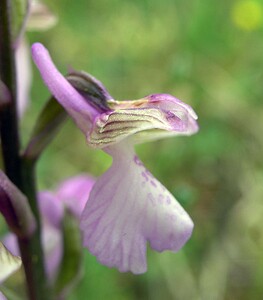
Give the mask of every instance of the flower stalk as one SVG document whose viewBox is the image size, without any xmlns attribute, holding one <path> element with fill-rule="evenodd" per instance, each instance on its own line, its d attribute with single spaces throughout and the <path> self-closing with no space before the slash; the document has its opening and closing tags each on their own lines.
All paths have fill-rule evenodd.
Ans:
<svg viewBox="0 0 263 300">
<path fill-rule="evenodd" d="M 16 103 L 16 79 L 14 61 L 14 52 L 12 44 L 11 1 L 7 0 L 2 0 L 0 3 L 0 76 L 1 80 L 8 90 L 10 97 L 10 101 L 1 111 L 0 127 L 2 152 L 5 172 L 11 181 L 26 195 L 29 200 L 29 204 L 36 220 L 37 224 L 37 229 L 33 235 L 29 237 L 19 237 L 18 240 L 20 250 L 25 274 L 29 299 L 34 300 L 49 299 L 51 298 L 44 269 L 43 260 L 43 255 L 40 240 L 40 233 L 38 208 L 36 202 L 36 196 L 34 174 L 34 166 L 20 157 L 20 141 L 17 116 Z"/>
</svg>

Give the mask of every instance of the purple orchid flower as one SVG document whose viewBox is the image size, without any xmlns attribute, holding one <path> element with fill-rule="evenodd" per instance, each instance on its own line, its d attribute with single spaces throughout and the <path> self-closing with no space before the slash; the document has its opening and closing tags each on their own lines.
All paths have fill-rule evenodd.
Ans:
<svg viewBox="0 0 263 300">
<path fill-rule="evenodd" d="M 55 192 L 43 191 L 38 194 L 38 201 L 40 210 L 42 225 L 42 242 L 44 250 L 45 262 L 47 274 L 51 281 L 55 278 L 62 258 L 63 250 L 63 244 L 61 228 L 61 224 L 64 214 L 64 208 L 68 209 L 78 220 L 82 211 L 89 196 L 90 191 L 94 183 L 94 179 L 92 177 L 85 175 L 79 175 L 74 177 L 73 177 L 66 180 L 60 184 Z M 15 255 L 19 255 L 19 249 L 15 235 L 10 233 L 3 240 L 4 245 Z"/>
<path fill-rule="evenodd" d="M 122 272 L 130 271 L 136 274 L 144 273 L 147 269 L 146 256 L 146 245 L 148 240 L 151 247 L 157 251 L 170 250 L 175 252 L 179 250 L 191 236 L 193 228 L 193 222 L 181 206 L 167 189 L 153 177 L 136 155 L 134 149 L 134 144 L 141 142 L 177 135 L 190 135 L 198 132 L 197 117 L 191 107 L 170 95 L 163 94 L 151 95 L 136 101 L 116 101 L 107 96 L 108 111 L 100 111 L 93 108 L 90 100 L 75 89 L 59 72 L 54 65 L 47 50 L 41 44 L 37 43 L 32 46 L 33 58 L 47 87 L 59 102 L 68 112 L 85 135 L 89 145 L 95 148 L 100 148 L 112 156 L 113 160 L 112 165 L 96 182 L 91 192 L 81 217 L 80 227 L 83 233 L 84 245 L 104 265 L 117 268 Z M 95 81 L 105 90 L 105 95 L 109 95 L 101 83 Z"/>
</svg>

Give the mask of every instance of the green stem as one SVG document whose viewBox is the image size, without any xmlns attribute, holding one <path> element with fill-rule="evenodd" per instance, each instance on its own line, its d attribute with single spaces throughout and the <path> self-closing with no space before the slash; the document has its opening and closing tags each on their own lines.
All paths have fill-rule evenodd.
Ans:
<svg viewBox="0 0 263 300">
<path fill-rule="evenodd" d="M 37 229 L 33 236 L 23 239 L 19 239 L 19 244 L 22 255 L 22 259 L 25 267 L 27 282 L 30 299 L 40 300 L 48 299 L 46 300 L 52 299 L 50 288 L 48 285 L 43 263 L 43 253 L 41 244 L 40 220 L 38 207 L 36 199 L 35 171 L 35 164 L 22 158 L 21 161 L 22 181 L 21 188 L 25 195 L 27 195 L 31 209 L 36 219 L 37 223 Z"/>
<path fill-rule="evenodd" d="M 8 89 L 10 93 L 11 102 L 1 112 L 0 126 L 1 138 L 2 152 L 5 170 L 6 174 L 12 182 L 18 186 L 24 194 L 28 197 L 29 203 L 36 219 L 38 228 L 32 236 L 18 240 L 25 273 L 28 294 L 30 300 L 47 300 L 52 299 L 50 293 L 44 268 L 43 258 L 43 254 L 40 237 L 40 226 L 39 215 L 36 198 L 36 194 L 34 170 L 34 165 L 29 163 L 24 159 L 20 157 L 20 142 L 17 117 L 16 104 L 16 83 L 15 76 L 14 53 L 12 48 L 11 27 L 11 9 L 10 5 L 11 1 L 5 0 L 0 0 L 0 79 Z"/>
<path fill-rule="evenodd" d="M 10 93 L 10 97 L 13 105 L 9 105 L 1 116 L 1 130 L 2 148 L 6 172 L 15 182 L 18 181 L 19 175 L 17 172 L 17 167 L 19 164 L 19 139 L 17 127 L 16 108 L 15 102 L 16 96 L 16 87 L 14 67 L 14 61 L 12 53 L 12 44 L 10 30 L 10 20 L 8 12 L 10 9 L 9 5 L 9 1 L 5 0 L 1 0 L 0 3 L 0 75 L 1 81 L 5 84 L 8 89 Z M 9 122 L 10 119 L 13 122 Z"/>
</svg>

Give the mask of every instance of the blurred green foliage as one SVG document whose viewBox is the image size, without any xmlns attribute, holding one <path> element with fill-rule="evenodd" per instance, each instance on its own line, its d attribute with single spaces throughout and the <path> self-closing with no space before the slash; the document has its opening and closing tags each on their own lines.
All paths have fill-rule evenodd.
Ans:
<svg viewBox="0 0 263 300">
<path fill-rule="evenodd" d="M 46 32 L 28 34 L 30 43 L 40 41 L 48 48 L 57 66 L 64 74 L 68 67 L 85 70 L 100 79 L 116 99 L 136 99 L 152 93 L 167 93 L 172 94 L 193 106 L 199 117 L 200 132 L 194 136 L 173 138 L 138 146 L 137 150 L 141 158 L 154 175 L 172 192 L 193 218 L 195 225 L 193 237 L 178 254 L 168 253 L 158 254 L 148 249 L 148 272 L 140 276 L 119 273 L 100 265 L 94 258 L 85 251 L 85 274 L 69 299 L 101 299 L 128 300 L 132 299 L 227 300 L 263 299 L 263 228 L 261 222 L 263 218 L 263 161 L 262 156 L 263 134 L 263 2 L 259 0 L 238 0 L 234 1 L 198 0 L 181 1 L 177 0 L 90 0 L 86 1 L 50 0 L 46 2 L 59 18 L 57 26 Z M 38 165 L 39 185 L 40 189 L 50 189 L 66 177 L 83 172 L 98 176 L 110 166 L 110 158 L 102 152 L 89 149 L 80 131 L 69 121 L 41 158 Z M 35 73 L 31 99 L 32 103 L 22 122 L 25 143 L 37 115 L 49 95 L 34 67 Z"/>
</svg>

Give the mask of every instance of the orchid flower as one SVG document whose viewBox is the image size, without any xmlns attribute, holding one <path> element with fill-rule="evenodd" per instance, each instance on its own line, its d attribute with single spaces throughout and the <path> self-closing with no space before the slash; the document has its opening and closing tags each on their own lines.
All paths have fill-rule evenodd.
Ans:
<svg viewBox="0 0 263 300">
<path fill-rule="evenodd" d="M 42 243 L 44 251 L 46 269 L 49 279 L 53 280 L 58 270 L 61 260 L 63 252 L 63 245 L 61 228 L 61 224 L 64 214 L 64 208 L 68 209 L 78 220 L 80 215 L 89 196 L 90 191 L 94 183 L 94 179 L 86 175 L 79 175 L 74 177 L 73 177 L 66 180 L 59 185 L 55 192 L 47 191 L 41 191 L 38 195 L 38 199 L 42 224 Z M 4 245 L 15 255 L 19 255 L 19 250 L 16 238 L 14 234 L 10 232 L 3 240 Z"/>
<path fill-rule="evenodd" d="M 78 90 L 59 73 L 43 45 L 37 43 L 32 46 L 33 58 L 47 87 L 57 100 L 67 111 L 85 135 L 88 144 L 92 147 L 101 149 L 112 156 L 112 165 L 96 182 L 91 192 L 81 217 L 80 227 L 82 231 L 84 245 L 104 265 L 117 268 L 122 272 L 130 271 L 136 274 L 144 273 L 147 269 L 146 256 L 146 245 L 148 241 L 152 248 L 158 251 L 170 250 L 176 252 L 183 246 L 190 237 L 193 229 L 193 222 L 185 211 L 172 195 L 145 167 L 135 153 L 133 146 L 137 143 L 177 135 L 191 135 L 198 131 L 197 117 L 191 107 L 170 95 L 162 94 L 151 95 L 135 101 L 114 101 L 101 83 L 89 75 L 85 75 L 100 91 L 108 109 L 100 109 L 92 97 Z"/>
</svg>

